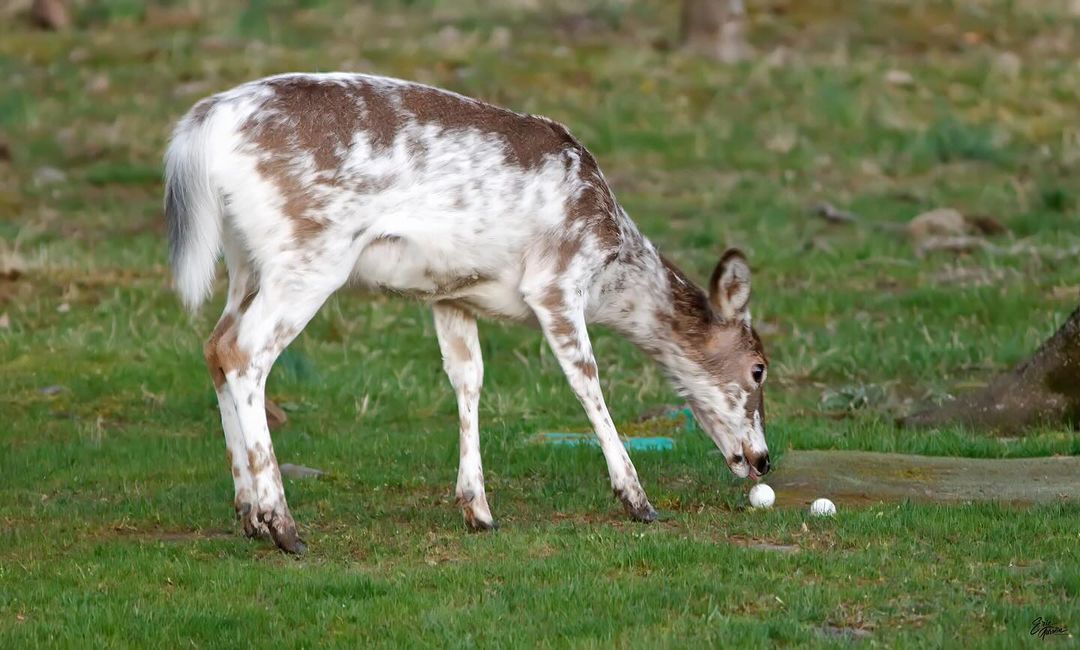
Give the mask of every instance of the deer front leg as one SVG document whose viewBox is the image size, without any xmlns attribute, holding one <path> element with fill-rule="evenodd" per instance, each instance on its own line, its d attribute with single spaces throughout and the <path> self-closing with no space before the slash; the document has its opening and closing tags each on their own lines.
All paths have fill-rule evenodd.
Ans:
<svg viewBox="0 0 1080 650">
<path fill-rule="evenodd" d="M 586 326 L 583 294 L 571 288 L 564 289 L 556 283 L 538 292 L 523 291 L 524 299 L 534 312 L 547 340 L 572 388 L 585 410 L 593 427 L 606 461 L 613 491 L 633 519 L 644 522 L 656 521 L 657 515 L 640 484 L 636 470 L 621 441 L 606 406 L 599 381 L 597 368 Z"/>
<path fill-rule="evenodd" d="M 433 308 L 437 335 L 445 370 L 456 393 L 460 425 L 460 454 L 456 493 L 457 503 L 461 507 L 467 527 L 475 532 L 493 529 L 497 527 L 492 517 L 486 497 L 479 442 L 478 415 L 479 395 L 483 379 L 483 365 L 475 318 L 459 308 L 446 303 L 436 303 Z"/>
</svg>

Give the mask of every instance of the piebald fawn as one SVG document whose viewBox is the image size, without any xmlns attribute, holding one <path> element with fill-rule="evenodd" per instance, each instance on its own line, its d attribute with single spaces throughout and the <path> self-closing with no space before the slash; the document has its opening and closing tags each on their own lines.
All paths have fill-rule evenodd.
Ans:
<svg viewBox="0 0 1080 650">
<path fill-rule="evenodd" d="M 495 526 L 485 492 L 479 442 L 478 403 L 484 372 L 475 318 L 490 317 L 534 324 L 540 328 L 596 432 L 615 494 L 633 519 L 648 522 L 656 518 L 606 407 L 586 324 L 603 323 L 635 343 L 659 364 L 738 477 L 761 477 L 770 467 L 764 432 L 763 388 L 768 362 L 749 315 L 750 268 L 736 249 L 723 253 L 705 290 L 693 283 L 643 236 L 614 197 L 593 156 L 561 125 L 543 117 L 517 113 L 437 88 L 384 77 L 337 73 L 281 75 L 251 82 L 198 102 L 177 125 L 166 154 L 165 206 L 175 287 L 186 306 L 194 311 L 212 290 L 217 258 L 223 254 L 229 279 L 226 308 L 205 346 L 205 357 L 216 389 L 235 486 L 234 506 L 248 536 L 268 535 L 286 552 L 305 550 L 288 507 L 264 412 L 264 389 L 272 364 L 332 293 L 348 282 L 421 300 L 431 306 L 445 371 L 456 394 L 459 413 L 460 454 L 456 496 L 470 530 L 486 530 Z"/>
</svg>

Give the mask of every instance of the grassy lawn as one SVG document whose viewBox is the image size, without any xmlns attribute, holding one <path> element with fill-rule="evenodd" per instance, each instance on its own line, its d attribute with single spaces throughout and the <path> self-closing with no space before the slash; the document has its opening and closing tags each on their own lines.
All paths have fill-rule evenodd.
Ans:
<svg viewBox="0 0 1080 650">
<path fill-rule="evenodd" d="M 345 292 L 333 298 L 276 366 L 267 394 L 288 409 L 289 421 L 274 437 L 278 460 L 323 468 L 324 478 L 285 482 L 289 502 L 310 549 L 299 561 L 239 533 L 216 403 L 200 350 L 224 302 L 221 282 L 213 305 L 191 318 L 168 289 L 159 161 L 172 123 L 200 97 L 258 76 L 293 70 L 356 70 L 413 78 L 563 121 L 594 151 L 625 208 L 666 254 L 703 281 L 726 245 L 742 246 L 755 268 L 754 314 L 771 358 L 768 439 L 779 472 L 790 449 L 844 449 L 978 457 L 1080 455 L 1078 434 L 1050 428 L 1012 439 L 959 430 L 916 432 L 895 428 L 894 418 L 973 386 L 1028 355 L 1080 301 L 1080 20 L 1061 2 L 749 2 L 754 60 L 726 67 L 673 50 L 676 3 L 658 0 L 541 3 L 279 1 L 168 3 L 102 0 L 75 4 L 76 30 L 56 34 L 0 19 L 0 481 L 0 646 L 432 646 L 703 646 L 836 645 L 1036 647 L 1074 643 L 1080 626 L 1080 503 L 1073 497 L 1051 505 L 882 503 L 842 508 L 836 520 L 809 519 L 801 509 L 746 510 L 745 492 L 701 433 L 676 433 L 675 451 L 634 454 L 639 475 L 664 521 L 648 527 L 627 522 L 611 494 L 600 450 L 555 448 L 529 442 L 537 431 L 586 431 L 587 421 L 537 331 L 482 322 L 486 374 L 480 426 L 489 499 L 502 528 L 493 535 L 467 535 L 453 501 L 458 444 L 454 396 L 442 371 L 430 313 L 419 305 Z M 676 400 L 657 370 L 627 343 L 601 330 L 593 337 L 607 400 L 617 424 L 629 432 L 641 413 Z M 938 206 L 995 218 L 1009 230 L 975 251 L 918 253 L 903 224 Z M 823 201 L 860 215 L 854 225 L 831 225 L 812 213 Z M 1032 637 L 1031 621 L 1037 616 L 1068 627 L 1073 637 Z"/>
</svg>

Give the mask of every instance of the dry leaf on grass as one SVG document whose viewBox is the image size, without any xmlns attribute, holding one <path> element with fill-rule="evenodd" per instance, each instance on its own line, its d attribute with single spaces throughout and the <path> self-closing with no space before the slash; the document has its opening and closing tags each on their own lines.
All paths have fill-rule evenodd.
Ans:
<svg viewBox="0 0 1080 650">
<path fill-rule="evenodd" d="M 266 415 L 269 429 L 274 430 L 284 425 L 288 419 L 284 410 L 269 399 L 265 400 L 264 408 Z"/>
</svg>

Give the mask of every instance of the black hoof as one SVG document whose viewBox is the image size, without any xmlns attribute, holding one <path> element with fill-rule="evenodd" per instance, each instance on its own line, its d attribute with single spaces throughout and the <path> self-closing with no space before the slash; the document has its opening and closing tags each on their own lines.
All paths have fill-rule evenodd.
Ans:
<svg viewBox="0 0 1080 650">
<path fill-rule="evenodd" d="M 652 523 L 658 520 L 658 512 L 649 504 L 647 502 L 643 508 L 627 508 L 627 512 L 633 520 L 643 523 Z"/>
<path fill-rule="evenodd" d="M 470 533 L 480 533 L 498 530 L 500 526 L 496 520 L 486 521 L 479 519 L 468 510 L 464 510 L 465 525 Z"/>
<path fill-rule="evenodd" d="M 658 518 L 658 513 L 651 505 L 642 492 L 637 498 L 633 498 L 629 495 L 616 490 L 616 495 L 622 503 L 627 513 L 633 520 L 644 523 L 650 523 L 655 522 Z"/>
<path fill-rule="evenodd" d="M 278 548 L 287 553 L 299 556 L 304 554 L 307 550 L 305 544 L 299 535 L 294 524 L 290 523 L 286 525 L 270 525 L 270 533 L 274 541 Z"/>
</svg>

